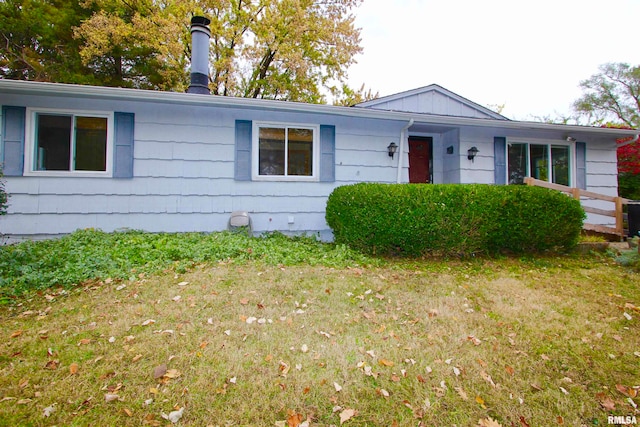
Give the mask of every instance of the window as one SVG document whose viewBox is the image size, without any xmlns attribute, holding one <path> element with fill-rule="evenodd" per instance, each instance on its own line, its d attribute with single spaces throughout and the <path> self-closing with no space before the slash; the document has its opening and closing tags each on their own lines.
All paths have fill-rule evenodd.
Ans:
<svg viewBox="0 0 640 427">
<path fill-rule="evenodd" d="M 318 127 L 312 126 L 293 126 L 258 123 L 255 127 L 253 149 L 255 163 L 254 178 L 266 180 L 317 180 Z"/>
<path fill-rule="evenodd" d="M 517 143 L 508 143 L 507 150 L 508 174 L 508 184 L 524 184 L 524 177 L 532 177 L 537 179 L 562 185 L 570 186 L 572 181 L 570 166 L 571 165 L 570 158 L 571 149 L 570 145 L 555 144 Z"/>
<path fill-rule="evenodd" d="M 99 114 L 91 114 L 43 110 L 31 111 L 27 116 L 31 123 L 28 127 L 31 136 L 27 160 L 30 166 L 28 172 L 35 174 L 62 175 L 74 174 L 105 175 L 110 175 L 111 141 L 113 116 L 109 113 Z"/>
</svg>

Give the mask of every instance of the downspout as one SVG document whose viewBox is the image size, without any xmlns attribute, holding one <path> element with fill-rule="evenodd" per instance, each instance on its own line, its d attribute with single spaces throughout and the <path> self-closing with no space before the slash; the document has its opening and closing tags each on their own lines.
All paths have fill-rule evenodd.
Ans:
<svg viewBox="0 0 640 427">
<path fill-rule="evenodd" d="M 404 150 L 405 140 L 407 139 L 406 135 L 406 131 L 414 124 L 414 120 L 415 119 L 411 118 L 405 127 L 403 127 L 400 133 L 399 147 L 398 154 L 399 152 L 398 160 L 397 183 L 401 183 L 402 171 L 402 166 L 404 155 L 403 156 Z"/>
<path fill-rule="evenodd" d="M 634 143 L 640 138 L 640 134 L 635 134 L 632 139 L 628 141 L 626 141 L 618 145 L 617 144 L 617 148 L 623 147 Z"/>
</svg>

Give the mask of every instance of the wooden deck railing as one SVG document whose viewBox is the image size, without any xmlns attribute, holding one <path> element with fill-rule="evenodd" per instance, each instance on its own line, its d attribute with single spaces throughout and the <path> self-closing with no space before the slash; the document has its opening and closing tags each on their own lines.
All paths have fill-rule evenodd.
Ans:
<svg viewBox="0 0 640 427">
<path fill-rule="evenodd" d="M 605 234 L 616 235 L 621 239 L 625 237 L 623 205 L 628 204 L 629 200 L 621 197 L 604 195 L 580 189 L 547 182 L 529 177 L 525 179 L 525 184 L 535 186 L 543 187 L 552 189 L 567 193 L 576 199 L 580 201 L 585 212 L 615 218 L 615 228 L 597 224 L 583 223 L 583 229 Z M 587 206 L 582 202 L 585 200 L 601 200 L 613 203 L 614 209 L 610 210 L 601 209 Z"/>
</svg>

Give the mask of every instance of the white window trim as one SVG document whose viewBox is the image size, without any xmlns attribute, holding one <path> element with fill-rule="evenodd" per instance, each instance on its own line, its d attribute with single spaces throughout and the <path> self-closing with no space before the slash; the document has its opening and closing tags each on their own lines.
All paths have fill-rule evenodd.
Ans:
<svg viewBox="0 0 640 427">
<path fill-rule="evenodd" d="M 577 180 L 576 161 L 576 142 L 569 142 L 565 140 L 553 140 L 545 139 L 525 138 L 521 137 L 511 138 L 507 137 L 505 148 L 505 165 L 506 163 L 505 177 L 507 185 L 509 184 L 509 163 L 508 150 L 510 144 L 548 145 L 549 147 L 554 146 L 569 146 L 569 187 L 573 187 Z M 527 162 L 527 169 L 530 167 L 529 162 Z M 528 170 L 529 175 L 526 176 L 530 178 L 530 171 Z"/>
<path fill-rule="evenodd" d="M 114 121 L 114 112 L 64 109 L 36 108 L 27 108 L 26 115 L 26 119 L 25 158 L 23 176 L 30 176 L 63 177 L 113 177 Z M 41 171 L 35 169 L 36 121 L 36 115 L 38 113 L 67 115 L 89 117 L 98 117 L 107 119 L 107 138 L 106 167 L 106 171 Z"/>
<path fill-rule="evenodd" d="M 254 121 L 252 125 L 252 180 L 257 181 L 277 181 L 300 182 L 319 182 L 320 153 L 320 126 L 316 124 L 295 123 L 287 122 L 256 122 Z M 312 175 L 308 176 L 292 175 L 288 176 L 274 175 L 259 175 L 259 130 L 261 127 L 292 128 L 313 129 L 312 164 Z"/>
</svg>

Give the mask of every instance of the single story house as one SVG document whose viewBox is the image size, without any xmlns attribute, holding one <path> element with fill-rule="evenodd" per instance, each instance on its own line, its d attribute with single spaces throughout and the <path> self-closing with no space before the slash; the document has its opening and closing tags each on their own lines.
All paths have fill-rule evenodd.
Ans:
<svg viewBox="0 0 640 427">
<path fill-rule="evenodd" d="M 512 121 L 439 86 L 433 85 L 369 101 L 351 108 L 267 100 L 211 96 L 208 89 L 210 20 L 196 16 L 191 19 L 192 46 L 191 84 L 187 93 L 179 93 L 8 80 L 0 79 L 0 160 L 11 199 L 7 215 L 0 218 L 0 233 L 11 241 L 52 237 L 86 227 L 111 231 L 128 228 L 157 232 L 217 231 L 227 229 L 232 213 L 247 212 L 255 232 L 313 233 L 326 240 L 333 236 L 325 220 L 326 200 L 335 187 L 360 182 L 406 183 L 460 183 L 519 184 L 528 176 L 610 195 L 617 195 L 616 139 L 636 134 L 632 131 Z"/>
<path fill-rule="evenodd" d="M 635 135 L 636 131 L 513 121 L 438 86 L 434 85 L 346 107 L 180 93 L 35 82 L 0 80 L 0 156 L 10 200 L 7 216 L 0 217 L 0 233 L 12 240 L 52 237 L 83 228 L 95 228 L 110 231 L 126 228 L 160 232 L 214 231 L 227 229 L 231 212 L 247 211 L 255 232 L 313 233 L 324 239 L 331 239 L 331 231 L 324 220 L 326 199 L 335 187 L 360 182 L 405 183 L 456 183 L 517 184 L 528 176 L 609 195 L 617 195 L 616 139 Z"/>
</svg>

